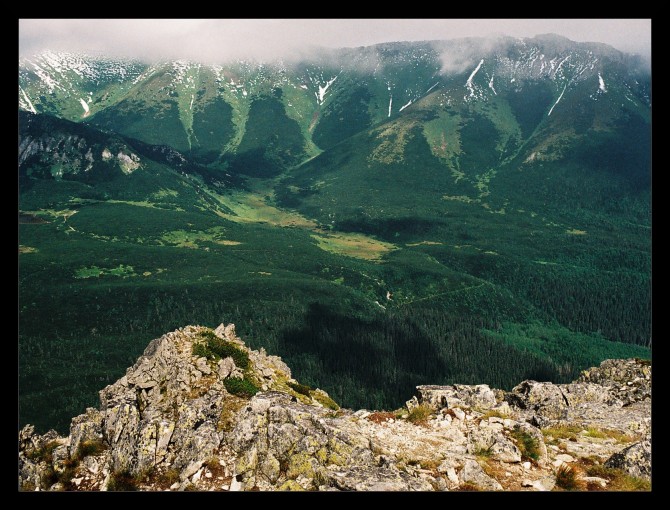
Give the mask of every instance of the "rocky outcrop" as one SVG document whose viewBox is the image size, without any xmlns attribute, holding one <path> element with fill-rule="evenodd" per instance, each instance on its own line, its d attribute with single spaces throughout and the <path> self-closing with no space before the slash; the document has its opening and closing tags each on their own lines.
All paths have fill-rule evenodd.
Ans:
<svg viewBox="0 0 670 510">
<path fill-rule="evenodd" d="M 609 458 L 605 464 L 606 467 L 622 469 L 631 475 L 640 478 L 651 480 L 651 440 L 649 439 L 643 441 L 636 443 L 613 455 Z"/>
<path fill-rule="evenodd" d="M 190 326 L 167 334 L 149 343 L 144 353 L 120 380 L 100 391 L 101 405 L 73 419 L 68 437 L 60 437 L 53 431 L 39 436 L 29 424 L 19 432 L 19 486 L 24 490 L 385 490 L 550 490 L 557 487 L 556 472 L 568 463 L 584 478 L 584 485 L 608 489 L 609 479 L 591 475 L 589 466 L 605 465 L 608 474 L 621 473 L 641 479 L 651 479 L 650 409 L 651 405 L 651 367 L 640 360 L 609 360 L 583 373 L 579 380 L 566 386 L 525 380 L 509 393 L 483 385 L 421 386 L 405 408 L 391 413 L 340 409 L 324 391 L 304 386 L 292 379 L 290 369 L 278 357 L 248 349 L 236 335 L 233 324 L 214 329 Z"/>
</svg>

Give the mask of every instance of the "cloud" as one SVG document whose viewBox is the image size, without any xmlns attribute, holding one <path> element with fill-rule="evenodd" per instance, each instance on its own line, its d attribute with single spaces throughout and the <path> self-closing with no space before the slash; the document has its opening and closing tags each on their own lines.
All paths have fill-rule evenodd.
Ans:
<svg viewBox="0 0 670 510">
<path fill-rule="evenodd" d="M 460 39 L 441 43 L 436 43 L 435 46 L 440 52 L 440 57 L 442 65 L 441 70 L 441 74 L 458 74 L 475 67 L 479 58 L 500 47 L 503 37 L 501 34 L 496 36 Z"/>
<path fill-rule="evenodd" d="M 46 49 L 132 57 L 148 61 L 180 58 L 210 63 L 242 58 L 264 60 L 311 55 L 316 47 L 353 47 L 395 41 L 443 40 L 473 36 L 483 37 L 501 33 L 516 37 L 531 37 L 540 33 L 555 32 L 577 41 L 604 42 L 624 51 L 649 55 L 651 50 L 651 20 L 484 20 L 394 19 L 390 20 L 322 19 L 303 20 L 281 19 L 248 20 L 234 19 L 178 19 L 170 20 L 132 19 L 124 20 L 84 19 L 68 20 L 25 19 L 19 21 L 19 48 L 21 56 L 28 56 Z M 464 61 L 445 62 L 446 68 L 458 68 L 468 63 L 465 55 Z"/>
</svg>

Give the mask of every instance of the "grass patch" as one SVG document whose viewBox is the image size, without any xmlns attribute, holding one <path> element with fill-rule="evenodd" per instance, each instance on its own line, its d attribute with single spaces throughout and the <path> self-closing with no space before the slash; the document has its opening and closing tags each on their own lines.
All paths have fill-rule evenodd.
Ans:
<svg viewBox="0 0 670 510">
<path fill-rule="evenodd" d="M 138 491 L 139 480 L 138 477 L 134 476 L 127 470 L 111 473 L 110 479 L 107 485 L 107 491 L 122 492 Z"/>
<path fill-rule="evenodd" d="M 455 489 L 453 490 L 460 492 L 478 492 L 482 490 L 480 487 L 474 484 L 469 482 L 466 482 L 461 484 Z"/>
<path fill-rule="evenodd" d="M 614 439 L 618 443 L 624 444 L 633 442 L 637 439 L 633 436 L 617 430 L 609 429 L 599 429 L 594 427 L 590 427 L 586 429 L 586 436 L 588 437 L 604 439 Z"/>
<path fill-rule="evenodd" d="M 313 391 L 311 395 L 315 400 L 325 407 L 331 410 L 336 411 L 340 409 L 340 406 L 326 393 L 322 391 Z"/>
<path fill-rule="evenodd" d="M 34 449 L 26 454 L 27 458 L 35 462 L 40 462 L 44 461 L 48 464 L 51 464 L 53 460 L 53 452 L 60 444 L 56 441 L 50 441 L 44 445 L 40 448 Z"/>
<path fill-rule="evenodd" d="M 608 480 L 608 484 L 605 490 L 612 491 L 651 491 L 651 482 L 643 479 L 632 476 L 620 469 L 607 467 L 602 465 L 592 465 L 585 468 L 587 476 L 599 477 Z M 593 490 L 604 490 L 598 486 L 593 488 Z"/>
<path fill-rule="evenodd" d="M 376 412 L 369 415 L 366 419 L 373 422 L 378 424 L 386 422 L 390 420 L 396 420 L 396 415 L 391 412 Z"/>
<path fill-rule="evenodd" d="M 223 381 L 225 387 L 228 392 L 234 395 L 245 398 L 252 398 L 260 389 L 255 384 L 245 377 L 246 378 L 228 378 Z"/>
<path fill-rule="evenodd" d="M 585 483 L 580 479 L 580 474 L 577 469 L 567 464 L 562 464 L 559 468 L 556 474 L 556 487 L 566 491 L 579 491 L 585 489 Z"/>
<path fill-rule="evenodd" d="M 74 458 L 78 461 L 86 457 L 99 455 L 107 449 L 107 445 L 100 440 L 88 440 L 82 442 L 79 446 L 75 454 Z"/>
<path fill-rule="evenodd" d="M 336 234 L 313 234 L 312 236 L 317 242 L 318 247 L 325 251 L 342 255 L 370 261 L 377 261 L 389 252 L 397 248 L 393 244 L 377 240 L 371 237 L 357 233 L 338 233 Z"/>
<path fill-rule="evenodd" d="M 180 478 L 179 476 L 180 474 L 179 470 L 174 468 L 170 468 L 163 472 L 158 475 L 157 479 L 157 483 L 166 488 L 170 487 L 170 486 L 176 482 L 179 482 Z"/>
<path fill-rule="evenodd" d="M 517 428 L 516 430 L 512 431 L 510 435 L 514 438 L 521 453 L 522 459 L 538 462 L 540 456 L 539 441 L 529 433 Z"/>
<path fill-rule="evenodd" d="M 133 266 L 121 264 L 117 267 L 111 268 L 100 268 L 94 265 L 90 267 L 85 267 L 78 269 L 75 273 L 75 278 L 80 279 L 97 278 L 101 276 L 117 276 L 119 277 L 136 276 Z"/>
<path fill-rule="evenodd" d="M 509 416 L 497 410 L 487 410 L 483 415 L 479 417 L 481 421 L 482 420 L 487 420 L 488 418 L 495 417 L 503 419 L 505 419 Z"/>
<path fill-rule="evenodd" d="M 473 453 L 478 457 L 485 458 L 490 458 L 492 454 L 490 446 L 489 448 L 487 448 L 481 447 L 476 449 Z"/>
<path fill-rule="evenodd" d="M 225 404 L 221 412 L 217 425 L 217 431 L 231 431 L 235 423 L 235 418 L 239 410 L 246 404 L 246 400 L 240 398 L 233 397 L 226 399 Z"/>
<path fill-rule="evenodd" d="M 422 404 L 415 407 L 410 411 L 407 419 L 412 423 L 417 424 L 425 424 L 432 412 L 432 408 Z"/>
<path fill-rule="evenodd" d="M 582 432 L 583 428 L 576 425 L 562 425 L 558 426 L 540 429 L 547 441 L 551 444 L 557 444 L 563 440 L 576 441 L 579 434 Z"/>
</svg>

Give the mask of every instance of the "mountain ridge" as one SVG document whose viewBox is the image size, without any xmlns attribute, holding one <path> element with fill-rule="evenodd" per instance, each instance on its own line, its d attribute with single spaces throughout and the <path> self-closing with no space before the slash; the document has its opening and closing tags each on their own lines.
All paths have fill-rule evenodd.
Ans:
<svg viewBox="0 0 670 510">
<path fill-rule="evenodd" d="M 237 336 L 233 324 L 212 329 L 189 326 L 156 338 L 121 379 L 100 391 L 100 407 L 73 418 L 69 436 L 61 437 L 52 431 L 39 436 L 29 424 L 19 432 L 19 485 L 22 490 L 76 491 L 117 490 L 283 490 L 427 491 L 468 490 L 649 490 L 651 475 L 651 366 L 640 360 L 606 360 L 598 367 L 585 370 L 575 383 L 560 385 L 524 380 L 508 393 L 485 385 L 417 386 L 418 394 L 395 412 L 341 409 L 324 391 L 298 383 L 280 358 L 249 349 Z"/>
</svg>

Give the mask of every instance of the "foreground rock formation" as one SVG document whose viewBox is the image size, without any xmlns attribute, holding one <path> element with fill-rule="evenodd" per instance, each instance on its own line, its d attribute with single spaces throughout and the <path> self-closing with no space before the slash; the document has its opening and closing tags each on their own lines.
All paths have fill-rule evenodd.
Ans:
<svg viewBox="0 0 670 510">
<path fill-rule="evenodd" d="M 568 385 L 523 381 L 509 393 L 483 385 L 421 386 L 405 408 L 392 412 L 351 411 L 339 408 L 324 391 L 309 388 L 292 379 L 290 369 L 278 357 L 248 349 L 235 334 L 234 324 L 215 329 L 189 326 L 153 340 L 126 375 L 100 392 L 101 406 L 73 419 L 68 437 L 60 437 L 53 431 L 39 436 L 29 424 L 19 432 L 19 485 L 21 490 L 231 490 L 542 490 L 649 490 L 651 475 L 651 365 L 642 360 L 606 360 L 598 367 L 584 371 L 578 380 Z"/>
</svg>

